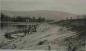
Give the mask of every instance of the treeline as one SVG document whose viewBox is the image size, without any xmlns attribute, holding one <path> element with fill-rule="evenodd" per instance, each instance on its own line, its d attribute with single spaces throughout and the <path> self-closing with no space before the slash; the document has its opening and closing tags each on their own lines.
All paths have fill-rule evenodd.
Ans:
<svg viewBox="0 0 86 51">
<path fill-rule="evenodd" d="M 13 17 L 8 16 L 2 13 L 1 14 L 1 21 L 4 22 L 45 22 L 47 20 L 45 18 L 40 16 L 40 17 L 37 18 L 33 16 L 33 17 L 28 16 L 26 17 L 19 16 Z"/>
</svg>

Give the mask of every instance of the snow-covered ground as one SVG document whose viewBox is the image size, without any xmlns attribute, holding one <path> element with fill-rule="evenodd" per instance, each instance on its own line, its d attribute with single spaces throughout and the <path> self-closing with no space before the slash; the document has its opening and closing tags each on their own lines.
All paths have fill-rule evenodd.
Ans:
<svg viewBox="0 0 86 51">
<path fill-rule="evenodd" d="M 47 23 L 42 23 L 40 24 L 39 24 L 37 28 L 37 32 L 33 32 L 30 34 L 25 35 L 27 36 L 21 37 L 16 38 L 18 39 L 12 40 L 7 40 L 4 36 L 0 34 L 1 35 L 0 38 L 0 45 L 4 45 L 1 47 L 0 48 L 3 49 L 19 49 L 22 50 L 20 49 L 27 50 L 51 50 L 64 51 L 68 51 L 68 49 L 66 48 L 69 48 L 64 45 L 65 44 L 64 40 L 69 37 L 73 36 L 76 37 L 76 35 L 77 37 L 76 32 L 71 32 L 73 31 L 68 30 L 68 28 L 56 25 L 52 25 Z"/>
</svg>

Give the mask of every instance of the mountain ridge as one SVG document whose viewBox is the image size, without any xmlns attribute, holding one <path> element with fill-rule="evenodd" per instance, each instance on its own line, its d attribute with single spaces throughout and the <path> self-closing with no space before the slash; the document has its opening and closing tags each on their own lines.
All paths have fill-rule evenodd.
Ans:
<svg viewBox="0 0 86 51">
<path fill-rule="evenodd" d="M 67 17 L 71 18 L 69 17 L 77 18 L 78 15 L 70 13 L 65 12 L 55 11 L 43 10 L 31 11 L 10 11 L 2 10 L 2 14 L 3 12 L 4 14 L 12 17 L 18 16 L 29 17 L 27 16 L 34 17 L 32 16 L 37 17 L 41 17 L 39 16 L 44 17 L 46 17 L 44 18 L 51 19 L 49 18 L 57 20 L 66 19 L 66 17 Z"/>
</svg>

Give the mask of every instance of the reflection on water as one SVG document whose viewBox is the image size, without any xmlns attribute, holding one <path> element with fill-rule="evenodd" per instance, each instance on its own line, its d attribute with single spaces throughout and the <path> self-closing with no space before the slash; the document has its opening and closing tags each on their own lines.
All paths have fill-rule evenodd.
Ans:
<svg viewBox="0 0 86 51">
<path fill-rule="evenodd" d="M 26 29 L 30 28 L 28 29 L 32 28 L 36 29 L 36 25 L 8 25 L 4 24 L 2 25 L 0 31 L 1 29 L 1 33 L 0 34 L 5 34 L 3 33 L 10 32 L 17 31 Z"/>
<path fill-rule="evenodd" d="M 36 29 L 37 25 L 29 25 L 31 24 L 27 25 L 6 25 L 2 24 L 4 25 L 0 27 L 2 27 L 1 30 L 1 34 L 4 34 L 4 37 L 8 39 L 15 39 L 17 37 L 12 37 L 12 35 L 14 35 L 22 37 L 26 36 L 26 34 L 28 34 L 32 32 L 36 32 L 37 30 Z M 23 35 L 18 35 L 22 33 L 23 33 Z"/>
<path fill-rule="evenodd" d="M 25 26 L 19 25 L 21 26 L 17 25 L 19 26 L 5 26 L 1 27 L 0 31 L 1 29 L 1 33 L 0 34 L 4 34 L 6 32 L 11 32 L 23 29 Z"/>
</svg>

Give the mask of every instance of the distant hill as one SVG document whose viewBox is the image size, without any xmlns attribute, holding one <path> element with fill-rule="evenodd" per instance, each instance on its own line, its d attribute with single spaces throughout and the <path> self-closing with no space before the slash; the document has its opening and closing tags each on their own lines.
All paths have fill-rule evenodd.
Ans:
<svg viewBox="0 0 86 51">
<path fill-rule="evenodd" d="M 2 14 L 3 12 L 4 14 L 12 17 L 15 16 L 28 16 L 32 17 L 30 16 L 34 17 L 32 16 L 39 17 L 41 16 L 46 18 L 49 19 L 61 20 L 67 18 L 65 17 L 70 17 L 77 18 L 78 15 L 73 14 L 64 12 L 56 11 L 52 11 L 44 10 L 32 11 L 10 11 L 2 10 Z"/>
</svg>

